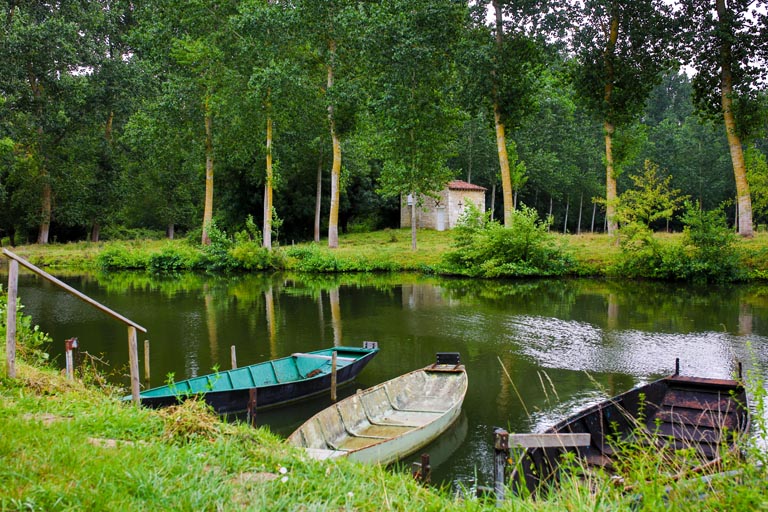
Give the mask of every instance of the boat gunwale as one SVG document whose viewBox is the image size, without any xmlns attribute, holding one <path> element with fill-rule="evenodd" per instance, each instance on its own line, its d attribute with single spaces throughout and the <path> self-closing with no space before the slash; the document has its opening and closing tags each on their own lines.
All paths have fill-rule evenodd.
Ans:
<svg viewBox="0 0 768 512">
<path fill-rule="evenodd" d="M 269 389 L 299 382 L 308 382 L 326 377 L 330 374 L 330 371 L 322 371 L 310 377 L 302 377 L 296 362 L 302 356 L 295 353 L 281 358 L 254 363 L 249 365 L 182 380 L 178 382 L 151 388 L 140 393 L 140 399 L 154 400 L 158 399 L 202 395 L 206 396 L 252 389 Z M 173 388 L 181 384 L 189 386 L 188 381 L 199 379 L 206 379 L 212 388 L 216 381 L 211 382 L 211 377 L 226 374 L 231 379 L 230 373 L 247 369 L 254 386 L 232 386 L 227 389 L 200 391 L 194 391 L 190 389 L 173 391 Z M 345 361 L 337 366 L 337 371 L 357 363 L 367 358 L 373 357 L 381 349 L 377 348 L 369 348 L 340 346 L 322 349 L 306 353 L 309 354 L 327 352 L 355 352 L 361 355 L 352 361 Z M 277 370 L 274 365 L 275 361 L 291 360 L 301 378 L 291 380 L 279 381 Z M 252 370 L 257 367 L 268 367 L 272 368 L 275 378 L 275 382 L 266 384 L 256 384 Z M 162 394 L 148 394 L 154 391 L 159 392 L 166 389 L 169 391 Z M 325 366 L 327 362 L 319 367 Z"/>
</svg>

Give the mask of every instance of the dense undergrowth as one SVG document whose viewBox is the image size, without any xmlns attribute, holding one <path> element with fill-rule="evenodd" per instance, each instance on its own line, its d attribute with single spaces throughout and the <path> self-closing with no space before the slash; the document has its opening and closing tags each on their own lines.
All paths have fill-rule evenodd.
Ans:
<svg viewBox="0 0 768 512">
<path fill-rule="evenodd" d="M 494 497 L 477 498 L 470 488 L 458 493 L 417 484 L 407 473 L 342 461 L 314 462 L 267 430 L 220 421 L 202 401 L 187 400 L 183 404 L 160 411 L 138 408 L 119 399 L 125 391 L 111 387 L 92 365 L 81 366 L 76 380 L 68 380 L 48 363 L 44 348 L 49 339 L 26 316 L 20 313 L 17 379 L 0 376 L 0 416 L 3 428 L 0 437 L 0 511 L 120 510 L 357 510 L 362 511 L 409 510 L 756 510 L 765 508 L 768 485 L 764 468 L 766 453 L 756 444 L 744 445 L 744 457 L 728 457 L 719 469 L 728 472 L 705 480 L 696 475 L 683 479 L 669 478 L 661 469 L 664 454 L 641 443 L 622 459 L 622 482 L 602 473 L 585 474 L 574 459 L 571 471 L 564 473 L 559 488 L 542 494 L 538 499 L 511 496 L 497 507 Z M 756 431 L 758 439 L 765 440 L 763 384 L 751 383 L 758 409 Z M 0 316 L 4 317 L 5 306 L 0 298 Z"/>
</svg>

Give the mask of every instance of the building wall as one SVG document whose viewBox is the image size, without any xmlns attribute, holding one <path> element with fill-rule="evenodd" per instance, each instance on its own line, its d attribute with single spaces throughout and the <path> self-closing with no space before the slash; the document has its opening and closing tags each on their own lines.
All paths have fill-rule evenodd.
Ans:
<svg viewBox="0 0 768 512">
<path fill-rule="evenodd" d="M 485 211 L 485 192 L 480 190 L 452 190 L 444 189 L 440 194 L 440 205 L 445 208 L 444 229 L 451 229 L 456 226 L 458 220 L 468 200 L 473 202 L 481 211 Z M 422 207 L 417 207 L 416 215 L 418 228 L 438 229 L 438 216 L 436 202 L 433 198 L 424 198 Z M 400 224 L 402 228 L 411 227 L 411 207 L 407 203 L 407 198 L 403 197 L 401 201 Z"/>
</svg>

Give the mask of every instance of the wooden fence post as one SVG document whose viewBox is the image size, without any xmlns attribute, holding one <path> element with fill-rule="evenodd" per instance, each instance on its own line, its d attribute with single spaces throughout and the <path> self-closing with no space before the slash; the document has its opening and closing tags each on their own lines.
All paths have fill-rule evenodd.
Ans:
<svg viewBox="0 0 768 512">
<path fill-rule="evenodd" d="M 9 264 L 8 293 L 6 315 L 7 322 L 6 333 L 6 363 L 7 377 L 12 379 L 16 378 L 16 370 L 15 366 L 16 352 L 16 306 L 18 291 L 18 277 L 19 267 L 17 261 L 10 259 Z"/>
<path fill-rule="evenodd" d="M 337 352 L 334 350 L 332 353 L 331 383 L 331 398 L 332 402 L 336 402 L 337 398 L 337 394 L 336 390 L 337 386 Z"/>
<path fill-rule="evenodd" d="M 150 381 L 150 344 L 149 340 L 144 340 L 144 374 L 145 381 L 148 385 Z"/>
<path fill-rule="evenodd" d="M 68 380 L 72 380 L 74 377 L 74 367 L 73 352 L 78 346 L 78 342 L 77 338 L 72 338 L 65 340 L 65 354 L 66 376 Z"/>
<path fill-rule="evenodd" d="M 132 394 L 132 400 L 136 405 L 140 405 L 140 387 L 138 361 L 137 334 L 136 328 L 132 326 L 128 326 L 129 363 L 130 369 L 131 388 Z"/>
<path fill-rule="evenodd" d="M 501 505 L 505 498 L 506 472 L 507 462 L 510 454 L 509 443 L 509 434 L 505 429 L 497 427 L 493 430 L 494 436 L 494 489 L 497 507 Z"/>
</svg>

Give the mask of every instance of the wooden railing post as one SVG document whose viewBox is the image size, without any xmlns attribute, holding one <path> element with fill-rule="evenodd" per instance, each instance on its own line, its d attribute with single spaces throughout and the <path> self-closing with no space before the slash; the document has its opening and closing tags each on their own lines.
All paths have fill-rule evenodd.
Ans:
<svg viewBox="0 0 768 512">
<path fill-rule="evenodd" d="M 6 315 L 7 324 L 6 329 L 6 372 L 8 378 L 15 379 L 16 375 L 15 363 L 16 355 L 16 306 L 18 290 L 18 277 L 19 267 L 17 261 L 10 259 L 9 264 L 8 293 Z"/>
<path fill-rule="evenodd" d="M 6 345 L 7 363 L 7 377 L 16 378 L 15 364 L 16 352 L 16 304 L 18 289 L 18 265 L 20 264 L 87 303 L 114 318 L 128 325 L 129 350 L 132 396 L 134 402 L 138 404 L 140 391 L 138 365 L 137 330 L 146 333 L 147 329 L 101 304 L 37 267 L 28 261 L 18 256 L 7 249 L 2 248 L 2 254 L 9 258 L 9 277 L 8 296 Z"/>
<path fill-rule="evenodd" d="M 145 383 L 149 385 L 151 379 L 150 374 L 150 344 L 149 340 L 144 340 L 144 375 Z"/>
<path fill-rule="evenodd" d="M 136 405 L 140 405 L 140 392 L 139 369 L 138 357 L 137 338 L 137 332 L 136 328 L 132 326 L 128 326 L 128 335 L 129 357 L 130 375 L 132 396 L 132 400 Z"/>
<path fill-rule="evenodd" d="M 332 353 L 331 383 L 331 401 L 336 403 L 337 397 L 337 390 L 336 392 L 337 384 L 337 353 L 335 349 Z"/>
</svg>

